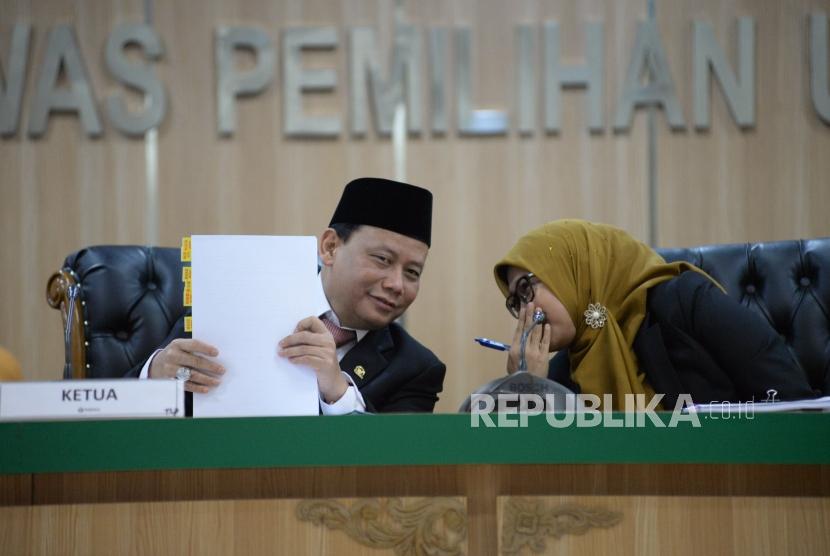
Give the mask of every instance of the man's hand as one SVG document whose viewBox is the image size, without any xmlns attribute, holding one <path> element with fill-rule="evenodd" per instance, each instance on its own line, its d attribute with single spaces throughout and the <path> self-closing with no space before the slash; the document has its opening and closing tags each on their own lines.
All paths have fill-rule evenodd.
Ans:
<svg viewBox="0 0 830 556">
<path fill-rule="evenodd" d="M 185 384 L 185 390 L 192 392 L 205 393 L 219 385 L 225 370 L 223 366 L 207 358 L 217 356 L 219 352 L 215 347 L 194 339 L 176 339 L 154 357 L 149 369 L 149 377 L 154 379 L 159 378 L 175 378 L 177 369 L 181 367 L 186 367 L 192 370 L 191 378 Z"/>
<path fill-rule="evenodd" d="M 527 370 L 538 377 L 547 378 L 549 359 L 550 361 L 549 347 L 551 332 L 551 325 L 545 322 L 534 327 L 527 340 L 525 356 L 527 364 Z M 521 337 L 524 331 L 532 325 L 533 321 L 532 317 L 535 307 L 532 302 L 521 307 L 508 357 L 507 366 L 507 371 L 510 375 L 518 370 L 520 354 Z"/>
<path fill-rule="evenodd" d="M 340 399 L 349 387 L 349 383 L 342 374 L 337 358 L 335 342 L 331 334 L 320 319 L 316 317 L 309 317 L 299 322 L 292 334 L 279 341 L 279 355 L 287 358 L 293 363 L 311 367 L 316 371 L 318 386 L 322 399 L 327 403 L 331 404 Z"/>
</svg>

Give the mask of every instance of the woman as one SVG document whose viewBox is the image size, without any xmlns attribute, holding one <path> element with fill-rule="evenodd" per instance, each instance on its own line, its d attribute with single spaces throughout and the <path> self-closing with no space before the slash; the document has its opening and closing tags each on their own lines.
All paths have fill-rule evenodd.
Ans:
<svg viewBox="0 0 830 556">
<path fill-rule="evenodd" d="M 614 410 L 624 408 L 624 394 L 644 394 L 649 401 L 656 392 L 664 394 L 663 407 L 674 407 L 679 394 L 690 394 L 695 404 L 713 401 L 760 401 L 766 399 L 768 390 L 776 390 L 780 400 L 816 397 L 805 375 L 776 332 L 765 321 L 726 295 L 722 287 L 702 270 L 686 262 L 666 263 L 656 252 L 618 228 L 577 220 L 553 221 L 524 235 L 495 268 L 496 281 L 506 298 L 509 311 L 519 320 L 508 363 L 510 373 L 517 368 L 519 336 L 530 324 L 531 316 L 537 307 L 546 312 L 546 325 L 534 327 L 527 344 L 528 370 L 540 376 L 548 376 L 549 352 L 567 349 L 568 361 L 556 357 L 567 366 L 552 365 L 550 377 L 586 394 L 612 394 Z"/>
</svg>

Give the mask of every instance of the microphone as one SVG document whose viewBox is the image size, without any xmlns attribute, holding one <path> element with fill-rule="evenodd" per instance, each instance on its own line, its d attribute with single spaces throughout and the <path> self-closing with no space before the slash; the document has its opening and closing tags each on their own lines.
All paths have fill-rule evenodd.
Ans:
<svg viewBox="0 0 830 556">
<path fill-rule="evenodd" d="M 534 310 L 533 321 L 529 327 L 523 332 L 520 341 L 520 358 L 517 372 L 527 372 L 527 365 L 525 353 L 527 340 L 531 332 L 536 325 L 543 323 L 546 319 L 545 313 L 539 308 Z"/>
<path fill-rule="evenodd" d="M 541 309 L 536 309 L 529 327 L 522 332 L 520 339 L 520 358 L 517 372 L 492 380 L 475 391 L 462 404 L 459 411 L 466 412 L 482 412 L 501 411 L 502 405 L 506 408 L 515 408 L 521 411 L 529 411 L 529 407 L 523 400 L 528 401 L 527 396 L 536 396 L 533 400 L 537 407 L 547 412 L 582 410 L 583 404 L 568 388 L 548 378 L 537 376 L 527 371 L 527 365 L 525 353 L 527 340 L 534 327 L 546 321 L 546 316 Z M 498 409 L 491 406 L 487 409 L 482 408 L 482 396 L 499 400 Z M 545 400 L 541 408 L 538 407 L 539 398 Z M 506 403 L 502 404 L 502 395 L 511 397 L 503 399 Z M 479 342 L 483 345 L 491 347 L 487 342 Z"/>
</svg>

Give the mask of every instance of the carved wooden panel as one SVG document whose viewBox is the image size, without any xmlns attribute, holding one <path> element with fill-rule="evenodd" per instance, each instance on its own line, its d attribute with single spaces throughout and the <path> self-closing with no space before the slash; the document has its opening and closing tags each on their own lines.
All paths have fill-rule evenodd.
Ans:
<svg viewBox="0 0 830 556">
<path fill-rule="evenodd" d="M 572 555 L 611 554 L 621 556 L 726 554 L 754 556 L 760 554 L 830 554 L 830 498 L 671 496 L 548 496 L 544 497 L 498 497 L 499 555 Z"/>
<path fill-rule="evenodd" d="M 72 554 L 168 555 L 197 554 L 206 556 L 293 555 L 371 556 L 394 555 L 409 556 L 466 554 L 466 509 L 462 498 L 418 499 L 401 498 L 382 501 L 375 499 L 345 499 L 318 501 L 299 507 L 299 500 L 241 500 L 182 502 L 157 502 L 16 507 L 0 507 L 0 544 L 3 554 L 24 554 L 37 555 Z M 335 515 L 353 515 L 351 535 L 332 525 L 342 522 Z"/>
<path fill-rule="evenodd" d="M 395 556 L 460 556 L 466 543 L 467 531 L 467 510 L 463 500 L 458 498 L 429 498 L 415 499 L 389 498 L 385 499 L 363 499 L 355 501 L 328 500 L 309 500 L 298 502 L 296 510 L 298 520 L 311 523 L 332 530 L 341 531 L 349 538 L 363 546 L 394 551 Z"/>
</svg>

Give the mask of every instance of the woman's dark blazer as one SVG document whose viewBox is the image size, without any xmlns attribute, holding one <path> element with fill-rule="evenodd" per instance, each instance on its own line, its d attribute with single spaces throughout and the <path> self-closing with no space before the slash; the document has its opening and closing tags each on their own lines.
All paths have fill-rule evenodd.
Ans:
<svg viewBox="0 0 830 556">
<path fill-rule="evenodd" d="M 725 294 L 704 276 L 696 272 L 689 271 L 649 289 L 646 316 L 632 346 L 640 366 L 656 392 L 664 394 L 663 407 L 674 407 L 679 394 L 690 394 L 694 403 L 721 401 L 761 401 L 767 398 L 769 390 L 776 390 L 776 399 L 787 400 L 816 397 L 821 394 L 810 387 L 807 376 L 776 331 L 763 319 Z M 578 387 L 571 381 L 567 356 L 561 352 L 551 361 L 548 377 L 578 391 Z"/>
</svg>

